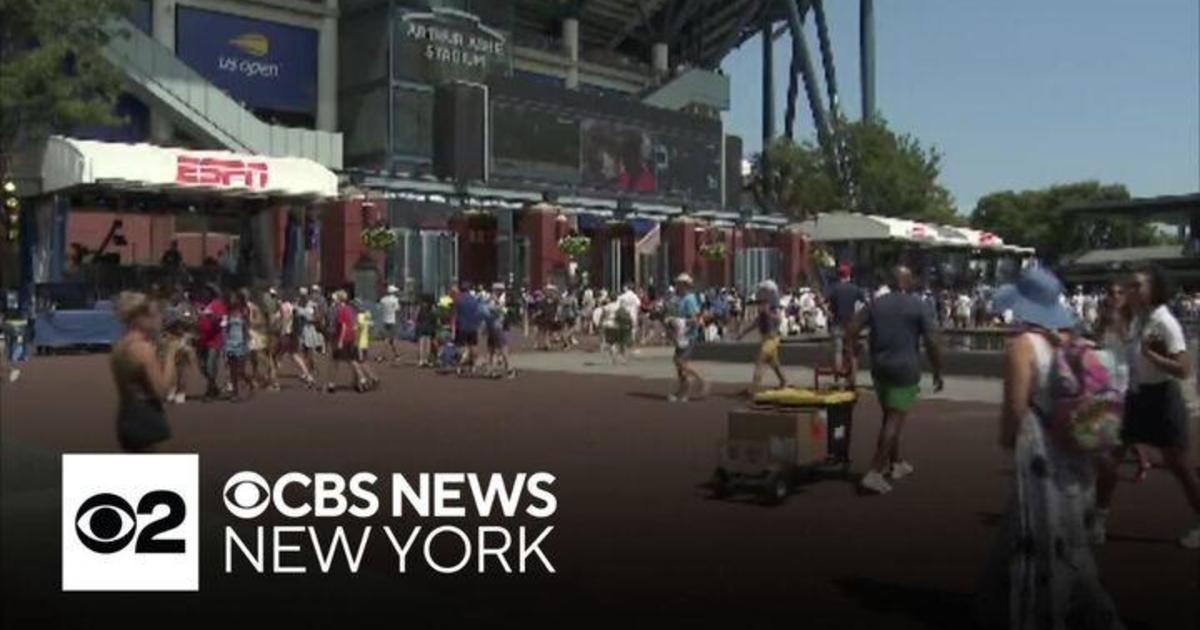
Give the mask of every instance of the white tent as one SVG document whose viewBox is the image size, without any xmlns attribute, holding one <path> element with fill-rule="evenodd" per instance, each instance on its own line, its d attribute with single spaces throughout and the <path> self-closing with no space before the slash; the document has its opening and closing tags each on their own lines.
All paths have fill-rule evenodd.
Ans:
<svg viewBox="0 0 1200 630">
<path fill-rule="evenodd" d="M 220 151 L 204 151 L 162 147 L 146 144 L 111 143 L 54 136 L 48 139 L 42 163 L 43 191 L 47 193 L 91 186 L 142 192 L 193 193 L 249 198 L 283 197 L 315 200 L 333 198 L 338 196 L 338 178 L 333 172 L 314 161 L 302 158 L 269 157 Z"/>
<path fill-rule="evenodd" d="M 898 218 L 843 212 L 819 214 L 816 218 L 801 223 L 800 228 L 815 242 L 822 243 L 884 241 L 907 243 L 917 246 L 951 249 L 967 249 L 1018 254 L 1032 254 L 1034 249 L 1005 244 L 999 236 L 988 232 L 967 228 L 924 223 Z"/>
</svg>

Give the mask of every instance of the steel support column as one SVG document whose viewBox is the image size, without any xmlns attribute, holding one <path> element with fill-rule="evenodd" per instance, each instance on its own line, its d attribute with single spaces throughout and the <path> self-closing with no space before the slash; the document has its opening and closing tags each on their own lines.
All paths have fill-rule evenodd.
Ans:
<svg viewBox="0 0 1200 630">
<path fill-rule="evenodd" d="M 816 23 L 821 56 L 832 124 L 837 126 L 839 118 L 839 102 L 837 88 L 836 73 L 830 37 L 823 4 L 823 0 L 808 0 L 814 12 L 814 19 Z"/>
<path fill-rule="evenodd" d="M 771 32 L 771 19 L 764 15 L 761 32 L 761 36 L 763 49 L 762 54 L 762 136 L 764 149 L 769 146 L 775 135 L 774 96 L 774 78 L 773 73 L 774 59 Z"/>
<path fill-rule="evenodd" d="M 836 156 L 833 145 L 827 116 L 816 81 L 815 71 L 808 50 L 803 30 L 803 20 L 797 0 L 782 0 L 787 8 L 788 21 L 793 45 L 793 65 L 798 65 L 799 75 L 803 81 L 819 143 L 828 154 L 832 162 L 836 163 Z"/>
<path fill-rule="evenodd" d="M 862 116 L 864 120 L 874 119 L 876 113 L 875 96 L 875 45 L 874 22 L 874 0 L 860 0 L 860 68 L 862 88 Z"/>
</svg>

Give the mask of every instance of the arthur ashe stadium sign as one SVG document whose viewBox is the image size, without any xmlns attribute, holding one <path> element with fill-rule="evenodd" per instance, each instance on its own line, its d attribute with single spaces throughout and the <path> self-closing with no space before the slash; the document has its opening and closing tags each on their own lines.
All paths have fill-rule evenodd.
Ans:
<svg viewBox="0 0 1200 630">
<path fill-rule="evenodd" d="M 482 24 L 477 16 L 451 9 L 436 9 L 432 12 L 414 12 L 403 14 L 396 24 L 395 51 L 395 67 L 402 78 L 435 82 L 454 79 L 463 80 L 480 80 L 495 74 L 507 74 L 511 65 L 509 47 L 506 36 L 501 32 Z"/>
</svg>

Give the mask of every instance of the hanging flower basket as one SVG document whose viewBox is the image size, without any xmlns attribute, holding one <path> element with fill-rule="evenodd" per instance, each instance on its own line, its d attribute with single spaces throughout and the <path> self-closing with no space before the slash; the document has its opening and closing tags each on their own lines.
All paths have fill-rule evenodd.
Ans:
<svg viewBox="0 0 1200 630">
<path fill-rule="evenodd" d="M 558 242 L 559 250 L 565 255 L 571 258 L 578 258 L 584 255 L 589 251 L 591 243 L 591 239 L 584 235 L 575 234 L 563 237 Z"/>
<path fill-rule="evenodd" d="M 701 246 L 699 251 L 699 255 L 706 260 L 715 261 L 724 260 L 728 253 L 726 245 L 720 242 L 714 242 L 712 243 L 707 243 Z"/>
<path fill-rule="evenodd" d="M 382 251 L 388 250 L 395 246 L 397 242 L 397 236 L 395 232 L 389 228 L 382 226 L 376 226 L 363 229 L 361 235 L 361 239 L 363 246 L 369 250 Z"/>
<path fill-rule="evenodd" d="M 833 256 L 828 250 L 821 248 L 817 248 L 812 251 L 811 258 L 812 262 L 815 267 L 825 269 L 832 268 L 837 264 Z"/>
</svg>

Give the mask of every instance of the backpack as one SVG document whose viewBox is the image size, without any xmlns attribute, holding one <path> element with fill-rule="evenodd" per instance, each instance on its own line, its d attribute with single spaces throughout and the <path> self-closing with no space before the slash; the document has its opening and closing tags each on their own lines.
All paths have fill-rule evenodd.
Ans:
<svg viewBox="0 0 1200 630">
<path fill-rule="evenodd" d="M 1069 341 L 1055 345 L 1049 380 L 1049 389 L 1053 402 L 1048 414 L 1043 415 L 1043 421 L 1050 434 L 1064 447 L 1073 451 L 1094 453 L 1112 450 L 1121 444 L 1120 437 L 1127 385 L 1127 373 L 1111 350 L 1096 347 L 1093 343 L 1079 337 L 1072 337 Z"/>
</svg>

